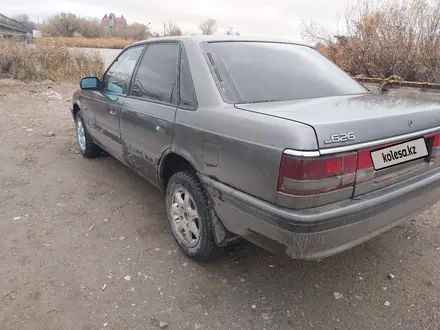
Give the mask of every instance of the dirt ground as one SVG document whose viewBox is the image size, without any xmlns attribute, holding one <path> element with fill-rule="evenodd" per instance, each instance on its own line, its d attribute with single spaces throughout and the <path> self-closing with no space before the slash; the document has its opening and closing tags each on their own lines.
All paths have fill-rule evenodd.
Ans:
<svg viewBox="0 0 440 330">
<path fill-rule="evenodd" d="M 438 205 L 411 221 L 369 242 L 340 255 L 317 262 L 296 261 L 273 255 L 248 243 L 229 248 L 219 259 L 203 264 L 193 262 L 180 253 L 167 226 L 162 195 L 145 181 L 111 157 L 88 160 L 79 155 L 74 134 L 74 124 L 69 112 L 70 98 L 76 87 L 68 84 L 56 85 L 48 83 L 26 85 L 0 80 L 0 329 L 208 329 L 440 329 L 440 226 Z"/>
</svg>

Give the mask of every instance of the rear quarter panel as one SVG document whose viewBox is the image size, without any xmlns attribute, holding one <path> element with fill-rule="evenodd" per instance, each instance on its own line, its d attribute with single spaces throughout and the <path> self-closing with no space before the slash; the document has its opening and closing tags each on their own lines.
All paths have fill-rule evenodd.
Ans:
<svg viewBox="0 0 440 330">
<path fill-rule="evenodd" d="M 293 148 L 301 150 L 312 150 L 317 148 L 316 137 L 313 129 L 305 125 L 291 121 L 237 109 L 232 106 L 211 108 L 199 108 L 195 111 L 177 110 L 176 121 L 174 130 L 173 151 L 183 155 L 189 155 L 200 173 L 249 194 L 267 201 L 275 203 L 279 168 L 283 151 L 287 148 Z"/>
</svg>

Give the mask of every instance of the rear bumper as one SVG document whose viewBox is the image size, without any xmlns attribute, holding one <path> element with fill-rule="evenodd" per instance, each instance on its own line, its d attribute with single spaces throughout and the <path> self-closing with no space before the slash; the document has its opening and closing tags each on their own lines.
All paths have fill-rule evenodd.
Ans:
<svg viewBox="0 0 440 330">
<path fill-rule="evenodd" d="M 321 259 L 341 252 L 364 242 L 378 235 L 415 216 L 436 203 L 440 198 L 440 168 L 434 168 L 429 172 L 412 179 L 345 201 L 311 209 L 293 210 L 284 208 L 268 203 L 204 176 L 200 177 L 213 202 L 215 212 L 227 229 L 231 232 L 270 249 L 269 244 L 281 246 L 290 257 L 297 259 Z"/>
</svg>

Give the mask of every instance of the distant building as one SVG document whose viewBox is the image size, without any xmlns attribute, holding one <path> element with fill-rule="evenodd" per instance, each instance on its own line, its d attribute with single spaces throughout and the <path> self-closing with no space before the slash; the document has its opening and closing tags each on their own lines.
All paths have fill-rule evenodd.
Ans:
<svg viewBox="0 0 440 330">
<path fill-rule="evenodd" d="M 120 17 L 116 17 L 114 13 L 110 13 L 109 15 L 105 14 L 101 21 L 101 25 L 106 26 L 111 28 L 116 27 L 116 28 L 121 27 L 127 26 L 127 21 L 122 14 Z"/>
</svg>

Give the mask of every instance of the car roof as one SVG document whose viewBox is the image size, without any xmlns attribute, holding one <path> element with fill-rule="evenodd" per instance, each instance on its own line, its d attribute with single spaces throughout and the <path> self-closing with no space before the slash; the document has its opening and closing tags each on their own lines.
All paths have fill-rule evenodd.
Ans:
<svg viewBox="0 0 440 330">
<path fill-rule="evenodd" d="M 214 42 L 226 42 L 230 41 L 253 42 L 265 42 L 284 43 L 288 43 L 302 46 L 311 47 L 308 45 L 304 44 L 294 41 L 286 39 L 269 38 L 253 37 L 232 36 L 224 35 L 190 35 L 188 36 L 172 36 L 152 38 L 132 43 L 129 46 L 145 44 L 163 41 L 180 41 L 184 43 L 191 43 Z"/>
</svg>

